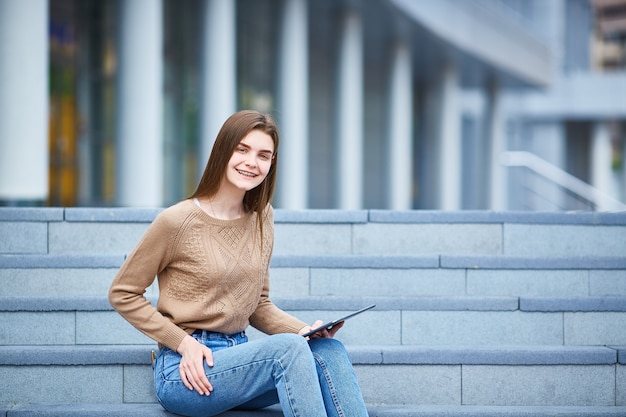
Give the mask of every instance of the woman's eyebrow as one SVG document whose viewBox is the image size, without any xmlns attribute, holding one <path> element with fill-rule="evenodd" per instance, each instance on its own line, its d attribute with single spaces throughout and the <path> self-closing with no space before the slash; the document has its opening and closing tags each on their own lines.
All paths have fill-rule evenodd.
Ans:
<svg viewBox="0 0 626 417">
<path fill-rule="evenodd" d="M 260 152 L 258 153 L 266 153 L 273 154 L 273 150 L 269 149 L 262 149 L 258 151 Z M 253 149 L 249 145 L 243 142 L 241 142 L 240 141 L 239 146 L 242 146 L 250 150 Z"/>
</svg>

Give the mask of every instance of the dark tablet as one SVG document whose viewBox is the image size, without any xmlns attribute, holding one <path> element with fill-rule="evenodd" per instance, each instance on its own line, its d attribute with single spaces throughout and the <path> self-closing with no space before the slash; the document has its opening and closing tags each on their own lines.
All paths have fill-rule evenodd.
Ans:
<svg viewBox="0 0 626 417">
<path fill-rule="evenodd" d="M 367 307 L 366 307 L 342 317 L 330 322 L 324 324 L 304 334 L 303 333 L 303 337 L 308 337 L 324 329 L 330 330 L 334 326 L 344 321 L 361 313 L 371 309 L 377 305 L 373 304 Z"/>
</svg>

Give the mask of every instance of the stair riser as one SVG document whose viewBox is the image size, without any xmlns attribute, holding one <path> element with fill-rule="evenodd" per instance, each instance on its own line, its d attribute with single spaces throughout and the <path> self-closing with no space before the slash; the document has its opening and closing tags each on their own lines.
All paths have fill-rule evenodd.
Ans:
<svg viewBox="0 0 626 417">
<path fill-rule="evenodd" d="M 377 344 L 434 345 L 626 345 L 626 312 L 549 313 L 510 311 L 371 311 L 364 315 L 351 319 L 337 335 L 346 344 L 365 345 Z M 137 331 L 113 311 L 78 311 L 34 312 L 15 311 L 11 312 L 0 312 L 0 345 L 25 345 L 122 344 L 153 344 L 151 340 Z M 316 319 L 331 320 L 343 313 L 324 311 L 289 311 L 293 314 L 311 324 Z M 249 329 L 250 338 L 258 337 L 259 333 L 253 329 Z"/>
<path fill-rule="evenodd" d="M 119 268 L 57 268 L 15 269 L 9 268 L 0 270 L 0 296 L 89 296 L 93 295 L 106 296 L 112 280 Z"/>
<path fill-rule="evenodd" d="M 452 365 L 354 365 L 366 402 L 372 404 L 406 404 L 540 406 L 603 406 L 626 405 L 626 366 L 604 365 L 514 366 Z M 127 365 L 81 366 L 0 366 L 0 378 L 5 381 L 13 381 L 0 391 L 0 403 L 137 403 L 156 402 L 153 390 L 152 372 L 150 365 Z"/>
<path fill-rule="evenodd" d="M 562 297 L 606 295 L 626 295 L 626 270 L 583 269 L 563 270 L 537 269 L 533 270 L 438 268 L 401 269 L 345 268 L 272 268 L 272 295 L 281 297 L 310 295 L 315 296 L 379 296 L 401 297 L 424 296 L 516 296 Z"/>
<path fill-rule="evenodd" d="M 57 296 L 61 297 L 82 296 L 91 296 L 106 297 L 111 283 L 120 268 L 8 268 L 4 269 L 0 268 L 0 296 L 15 296 L 48 297 Z M 147 296 L 158 296 L 157 282 L 146 291 Z"/>
<path fill-rule="evenodd" d="M 622 256 L 626 251 L 626 226 L 583 225 L 505 224 L 420 224 L 384 223 L 346 224 L 303 224 L 278 222 L 275 229 L 275 255 L 288 255 L 393 254 L 398 255 L 437 254 L 472 254 L 524 256 Z M 128 253 L 140 239 L 150 223 L 142 222 L 21 222 L 1 221 L 0 226 L 0 235 L 13 237 L 0 243 L 0 253 L 117 253 Z"/>
<path fill-rule="evenodd" d="M 369 415 L 379 417 L 624 417 L 626 413 L 626 407 L 604 406 L 581 407 L 561 406 L 530 407 L 508 406 L 478 406 L 388 405 L 378 406 L 368 406 Z M 11 409 L 6 415 L 0 408 L 0 417 L 129 417 L 176 417 L 176 415 L 166 412 L 159 404 L 151 403 L 137 404 L 40 404 L 20 406 L 16 409 Z M 232 411 L 220 415 L 220 417 L 284 417 L 278 406 L 273 406 L 268 409 L 253 411 Z"/>
<path fill-rule="evenodd" d="M 13 403 L 105 403 L 140 402 L 156 402 L 153 386 L 151 369 L 150 365 L 131 365 L 63 366 L 56 365 L 52 366 L 0 366 L 0 379 L 12 382 L 0 391 L 0 402 Z"/>
<path fill-rule="evenodd" d="M 447 296 L 506 296 L 557 297 L 597 296 L 607 295 L 626 296 L 626 270 L 588 269 L 561 270 L 557 269 L 531 270 L 443 268 L 421 268 L 407 269 L 385 268 L 346 268 L 273 267 L 272 272 L 272 297 L 332 296 L 344 296 L 348 294 L 357 297 L 379 296 L 394 297 Z M 0 296 L 106 296 L 110 284 L 119 268 L 61 268 L 0 268 Z M 156 283 L 146 294 L 153 296 L 158 295 Z"/>
<path fill-rule="evenodd" d="M 571 365 L 549 366 L 516 366 L 500 365 L 496 366 L 476 365 L 408 365 L 364 366 L 356 365 L 356 369 L 366 402 L 375 403 L 443 404 L 529 406 L 566 405 L 618 405 L 615 390 L 616 375 L 621 374 L 617 384 L 617 394 L 622 402 L 626 386 L 623 369 L 617 372 L 615 365 L 595 365 L 589 366 Z"/>
</svg>

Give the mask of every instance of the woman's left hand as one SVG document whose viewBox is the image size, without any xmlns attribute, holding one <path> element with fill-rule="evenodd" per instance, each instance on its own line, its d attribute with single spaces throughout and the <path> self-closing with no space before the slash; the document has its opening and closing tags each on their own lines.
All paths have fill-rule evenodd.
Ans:
<svg viewBox="0 0 626 417">
<path fill-rule="evenodd" d="M 333 338 L 337 331 L 343 326 L 345 322 L 341 321 L 335 325 L 329 330 L 325 329 L 325 328 L 314 334 L 308 337 L 311 339 L 314 338 Z M 324 322 L 320 320 L 316 320 L 311 326 L 306 326 L 299 331 L 298 334 L 302 335 L 324 324 Z"/>
</svg>

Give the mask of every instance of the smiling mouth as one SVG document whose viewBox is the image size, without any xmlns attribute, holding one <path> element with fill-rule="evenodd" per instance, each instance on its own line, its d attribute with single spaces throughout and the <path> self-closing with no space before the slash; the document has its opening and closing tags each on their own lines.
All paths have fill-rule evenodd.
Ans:
<svg viewBox="0 0 626 417">
<path fill-rule="evenodd" d="M 257 176 L 257 174 L 254 174 L 246 171 L 238 170 L 237 171 L 238 173 L 244 176 L 251 178 L 253 178 Z"/>
</svg>

